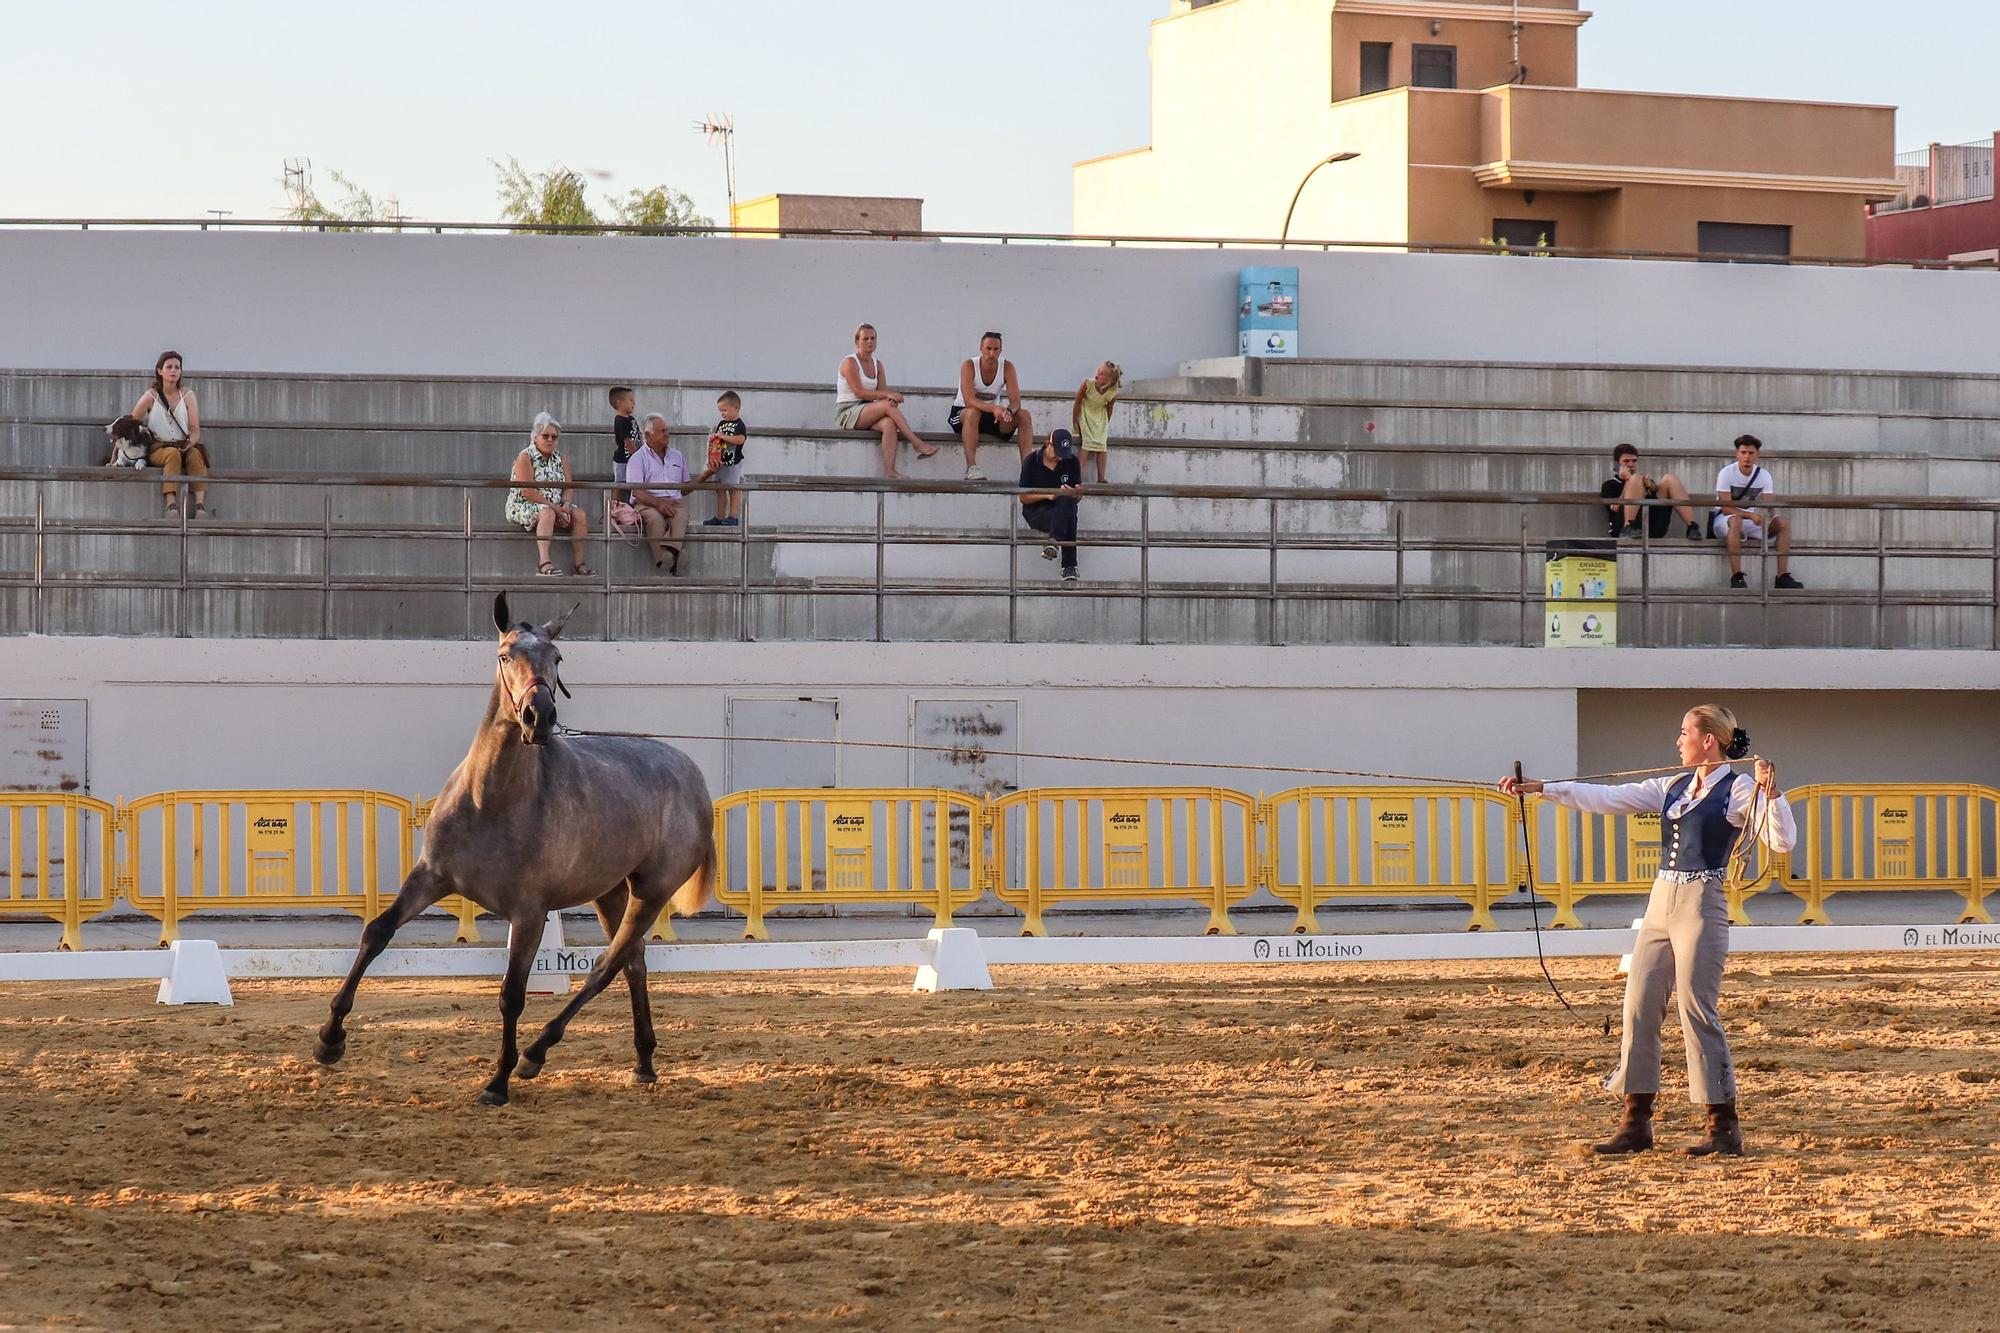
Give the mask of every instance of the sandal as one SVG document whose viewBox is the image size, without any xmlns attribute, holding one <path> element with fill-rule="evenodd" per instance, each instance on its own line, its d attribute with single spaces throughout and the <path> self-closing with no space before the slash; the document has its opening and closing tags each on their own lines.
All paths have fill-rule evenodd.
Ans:
<svg viewBox="0 0 2000 1333">
<path fill-rule="evenodd" d="M 941 450 L 937 447 L 932 447 L 927 451 L 921 448 L 916 449 L 916 456 L 920 459 L 927 459 L 936 456 Z"/>
<path fill-rule="evenodd" d="M 537 575 L 542 577 L 559 576 L 559 571 L 551 561 L 541 561 L 538 567 Z"/>
<path fill-rule="evenodd" d="M 589 577 L 593 575 L 594 571 L 590 565 L 586 562 L 578 562 L 573 566 L 574 572 L 577 576 Z"/>
</svg>

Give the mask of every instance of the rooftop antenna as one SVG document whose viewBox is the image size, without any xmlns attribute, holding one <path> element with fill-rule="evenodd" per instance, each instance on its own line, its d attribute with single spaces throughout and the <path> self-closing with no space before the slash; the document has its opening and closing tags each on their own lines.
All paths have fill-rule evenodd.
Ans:
<svg viewBox="0 0 2000 1333">
<path fill-rule="evenodd" d="M 284 189 L 289 205 L 289 212 L 297 217 L 303 210 L 305 201 L 310 195 L 310 160 L 306 158 L 288 158 L 284 160 L 283 177 Z"/>
<path fill-rule="evenodd" d="M 1514 71 L 1511 83 L 1526 84 L 1527 72 L 1521 61 L 1521 43 L 1522 25 L 1520 17 L 1520 0 L 1512 0 L 1512 48 Z"/>
<path fill-rule="evenodd" d="M 737 197 L 734 146 L 735 128 L 732 115 L 726 113 L 721 115 L 713 115 L 695 123 L 694 128 L 712 145 L 719 141 L 723 149 L 729 210 L 729 225 L 733 228 Z"/>
</svg>

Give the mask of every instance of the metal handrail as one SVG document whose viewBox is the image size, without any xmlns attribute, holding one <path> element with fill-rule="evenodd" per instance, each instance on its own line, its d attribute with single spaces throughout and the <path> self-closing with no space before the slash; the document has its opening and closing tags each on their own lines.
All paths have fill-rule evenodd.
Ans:
<svg viewBox="0 0 2000 1333">
<path fill-rule="evenodd" d="M 1408 607 L 1435 602 L 1519 603 L 1522 643 L 1530 642 L 1530 611 L 1550 602 L 1531 575 L 1550 543 L 1576 544 L 1586 554 L 1608 539 L 1570 534 L 1531 535 L 1529 513 L 1543 507 L 1601 509 L 1608 502 L 1595 494 L 1126 484 L 1086 487 L 1085 495 L 1139 500 L 1138 529 L 1086 533 L 1080 546 L 1139 550 L 1138 583 L 1093 582 L 1089 597 L 1139 601 L 1139 642 L 1152 640 L 1151 602 L 1160 596 L 1189 601 L 1255 601 L 1266 606 L 1265 640 L 1282 644 L 1282 609 L 1291 603 L 1326 600 L 1393 604 L 1393 642 L 1408 642 Z M 173 633 L 186 633 L 186 599 L 192 591 L 295 591 L 319 594 L 321 636 L 331 635 L 333 596 L 350 591 L 460 592 L 467 600 L 466 635 L 478 634 L 473 595 L 519 581 L 474 573 L 473 542 L 536 540 L 513 526 L 477 527 L 473 492 L 512 488 L 511 478 L 375 473 L 230 472 L 203 479 L 219 488 L 252 485 L 317 488 L 323 501 L 315 518 L 190 522 L 186 503 L 177 519 L 51 518 L 45 499 L 48 484 L 160 486 L 163 475 L 153 470 L 58 467 L 0 467 L 0 483 L 33 483 L 33 514 L 0 517 L 0 533 L 33 534 L 32 570 L 0 573 L 0 586 L 33 587 L 32 625 L 46 633 L 48 593 L 81 587 L 177 591 Z M 799 525 L 795 530 L 689 529 L 689 540 L 733 542 L 739 549 L 735 574 L 715 580 L 621 581 L 611 574 L 608 511 L 616 483 L 579 480 L 569 489 L 598 495 L 605 570 L 589 591 L 604 599 L 663 591 L 735 599 L 739 637 L 749 638 L 753 600 L 761 596 L 822 592 L 833 597 L 872 593 L 874 637 L 887 639 L 886 605 L 892 596 L 1006 597 L 1009 641 L 1018 639 L 1021 600 L 1073 594 L 1019 578 L 1018 550 L 1047 540 L 1018 522 L 1017 487 L 1003 483 L 767 476 L 741 488 L 766 493 L 830 493 L 873 497 L 871 521 L 852 525 Z M 1885 610 L 1908 607 L 1958 607 L 1993 612 L 1992 648 L 2000 649 L 2000 497 L 1787 496 L 1785 509 L 1875 512 L 1872 540 L 1794 545 L 1798 557 L 1872 558 L 1877 572 L 1872 589 L 1787 593 L 1782 605 L 1871 608 L 1875 646 L 1882 646 Z M 178 569 L 157 575 L 123 575 L 52 568 L 48 554 L 50 536 L 173 535 Z M 189 556 L 195 542 L 265 537 L 315 541 L 322 552 L 318 575 L 202 575 Z M 464 558 L 454 573 L 336 576 L 331 556 L 336 542 L 388 539 L 463 542 Z M 367 524 L 344 530 L 333 521 L 334 497 L 340 489 L 455 490 L 463 499 L 462 514 L 450 521 Z M 873 546 L 873 578 L 752 579 L 748 549 L 752 543 Z M 956 494 L 986 496 L 1007 506 L 1006 529 L 894 531 L 884 509 L 891 494 Z M 989 580 L 889 579 L 885 568 L 889 547 L 1008 547 L 1010 570 L 1003 586 Z M 1410 554 L 1513 554 L 1521 564 L 1518 588 L 1409 584 L 1405 565 Z M 1152 554 L 1162 550 L 1213 551 L 1269 551 L 1268 568 L 1255 580 L 1161 584 L 1153 575 Z M 1283 581 L 1280 552 L 1393 552 L 1394 585 Z M 1519 537 L 1411 536 L 1404 523 L 1411 507 L 1449 505 L 1506 505 L 1520 510 Z M 1888 544 L 1883 516 L 1892 512 L 1982 513 L 1992 515 L 1992 545 Z M 1992 560 L 1991 588 L 1978 592 L 1889 592 L 1889 560 Z M 1152 504 L 1165 499 L 1260 503 L 1265 521 L 1238 531 L 1160 532 L 1153 523 Z M 1384 533 L 1284 532 L 1278 515 L 1281 504 L 1345 503 L 1387 504 L 1391 519 Z M 1648 536 L 1621 549 L 1638 560 L 1639 585 L 1619 600 L 1638 607 L 1642 641 L 1649 641 L 1651 607 L 1713 601 L 1712 592 L 1652 586 L 1653 541 Z M 1769 641 L 1769 591 L 1731 605 L 1761 607 Z M 1762 567 L 1769 553 L 1755 546 L 1745 553 Z M 686 491 L 718 490 L 715 483 L 687 482 Z"/>
<path fill-rule="evenodd" d="M 1063 244 L 1116 247 L 1120 246 L 1375 251 L 1412 254 L 1469 254 L 1525 257 L 1518 251 L 1481 243 L 1337 239 L 981 231 L 881 230 L 834 228 L 707 226 L 552 225 L 434 220 L 313 220 L 234 218 L 124 218 L 44 217 L 0 219 L 0 229 L 161 230 L 467 234 L 490 233 L 554 236 L 620 236 L 921 241 L 1012 244 Z M 1533 256 L 1681 262 L 1739 262 L 1816 267 L 1894 268 L 1972 270 L 1992 266 L 1964 261 L 1916 259 L 1881 260 L 1849 256 L 1779 256 L 1736 253 L 1537 246 Z"/>
</svg>

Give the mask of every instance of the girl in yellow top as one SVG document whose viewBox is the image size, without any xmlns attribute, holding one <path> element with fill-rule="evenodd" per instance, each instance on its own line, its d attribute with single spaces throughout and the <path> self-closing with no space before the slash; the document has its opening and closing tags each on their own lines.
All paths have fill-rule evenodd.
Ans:
<svg viewBox="0 0 2000 1333">
<path fill-rule="evenodd" d="M 1100 364 L 1093 377 L 1080 384 L 1073 405 L 1073 428 L 1080 441 L 1085 460 L 1095 457 L 1097 483 L 1105 483 L 1108 451 L 1108 427 L 1111 409 L 1116 403 L 1122 381 L 1122 370 L 1116 363 L 1108 360 Z"/>
</svg>

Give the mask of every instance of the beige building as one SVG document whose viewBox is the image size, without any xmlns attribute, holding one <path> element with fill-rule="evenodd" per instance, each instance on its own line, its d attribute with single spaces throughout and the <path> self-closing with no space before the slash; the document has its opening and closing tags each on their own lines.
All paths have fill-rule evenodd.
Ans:
<svg viewBox="0 0 2000 1333">
<path fill-rule="evenodd" d="M 1579 89 L 1577 34 L 1590 15 L 1571 0 L 1516 5 L 1425 0 L 1171 0 L 1174 12 L 1152 24 L 1152 145 L 1074 165 L 1073 227 L 1083 235 L 1279 237 L 1293 193 L 1316 164 L 1341 151 L 1360 156 L 1321 169 L 1300 195 L 1289 233 L 1295 239 L 1374 242 L 1861 257 L 1865 252 L 1865 203 L 1895 196 L 1893 107 Z"/>
<path fill-rule="evenodd" d="M 777 231 L 836 231 L 867 234 L 878 233 L 906 234 L 922 232 L 922 199 L 915 198 L 843 196 L 777 193 L 737 204 L 732 212 L 732 227 Z"/>
</svg>

